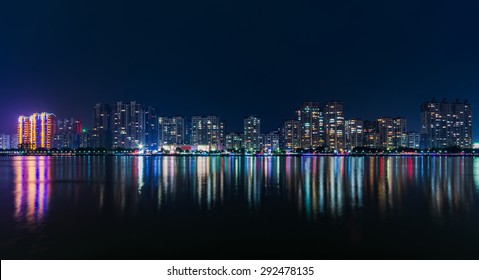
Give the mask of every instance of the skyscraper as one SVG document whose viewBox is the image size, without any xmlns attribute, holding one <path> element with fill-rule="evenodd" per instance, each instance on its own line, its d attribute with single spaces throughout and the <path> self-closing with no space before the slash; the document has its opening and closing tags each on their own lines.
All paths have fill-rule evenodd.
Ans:
<svg viewBox="0 0 479 280">
<path fill-rule="evenodd" d="M 263 148 L 267 151 L 272 152 L 278 150 L 280 147 L 280 132 L 277 130 L 276 130 L 263 135 Z"/>
<path fill-rule="evenodd" d="M 322 112 L 320 106 L 318 102 L 303 102 L 300 109 L 297 110 L 297 117 L 301 124 L 301 144 L 302 148 L 314 148 L 324 146 L 324 121 Z"/>
<path fill-rule="evenodd" d="M 54 148 L 66 148 L 75 149 L 80 147 L 80 136 L 82 132 L 82 124 L 81 120 L 73 118 L 67 118 L 63 119 L 57 119 L 56 130 L 54 136 Z"/>
<path fill-rule="evenodd" d="M 473 148 L 472 125 L 472 106 L 467 100 L 463 102 L 457 100 L 451 104 L 452 110 L 452 146 L 463 148 Z"/>
<path fill-rule="evenodd" d="M 377 130 L 377 126 L 376 122 L 372 121 L 365 120 L 364 122 L 363 120 L 363 127 L 364 139 L 363 141 L 364 147 L 373 148 L 379 148 L 379 135 L 376 130 Z"/>
<path fill-rule="evenodd" d="M 294 152 L 297 149 L 301 147 L 301 123 L 296 120 L 287 120 L 282 123 L 280 130 L 280 147 L 285 150 Z"/>
<path fill-rule="evenodd" d="M 454 146 L 462 148 L 472 148 L 472 105 L 466 101 L 462 102 L 458 101 L 454 102 L 449 102 L 445 100 L 438 102 L 433 99 L 433 100 L 426 102 L 421 105 L 421 136 L 422 146 L 426 148 L 442 148 Z"/>
<path fill-rule="evenodd" d="M 55 120 L 56 118 L 54 114 L 48 113 L 42 112 L 44 113 L 33 113 L 30 117 L 20 116 L 18 120 L 18 139 L 19 145 L 23 148 L 36 150 L 41 148 L 44 149 L 51 149 L 53 146 L 53 137 L 55 130 Z"/>
<path fill-rule="evenodd" d="M 420 142 L 421 144 L 420 137 L 420 133 L 411 131 L 407 133 L 408 140 L 407 145 L 408 148 L 417 149 L 421 148 L 420 147 Z"/>
<path fill-rule="evenodd" d="M 0 149 L 10 149 L 12 148 L 16 149 L 18 147 L 11 147 L 11 136 L 9 134 L 1 133 L 0 134 Z"/>
<path fill-rule="evenodd" d="M 261 133 L 261 123 L 260 118 L 254 116 L 250 116 L 245 118 L 244 119 L 244 136 L 243 143 L 244 147 L 248 150 L 257 151 L 262 149 L 261 145 L 261 141 L 260 137 Z"/>
<path fill-rule="evenodd" d="M 113 110 L 114 119 L 113 126 L 113 148 L 139 148 L 145 145 L 145 127 L 146 123 L 144 109 L 142 105 L 134 100 L 130 102 L 117 102 Z"/>
<path fill-rule="evenodd" d="M 363 147 L 364 145 L 364 126 L 363 121 L 359 119 L 353 118 L 354 119 L 347 120 L 345 124 L 346 136 L 346 147 L 349 149 L 353 149 L 356 147 Z"/>
<path fill-rule="evenodd" d="M 330 150 L 334 150 L 339 151 L 345 149 L 345 125 L 343 107 L 343 102 L 339 101 L 331 101 L 326 103 L 324 111 L 325 118 L 326 134 L 326 145 Z"/>
<path fill-rule="evenodd" d="M 160 146 L 165 145 L 182 145 L 187 144 L 185 118 L 179 116 L 175 117 L 159 117 L 159 140 Z"/>
<path fill-rule="evenodd" d="M 112 148 L 112 116 L 112 110 L 110 105 L 106 104 L 99 103 L 94 106 L 93 113 L 93 126 L 92 130 L 88 134 L 91 138 L 91 145 L 95 148 Z M 81 147 L 88 147 L 83 145 L 90 145 L 90 141 L 86 141 L 87 135 L 82 135 Z"/>
<path fill-rule="evenodd" d="M 193 116 L 191 120 L 191 144 L 196 146 L 201 147 L 210 151 L 215 150 L 223 150 L 224 146 L 224 123 L 220 121 L 219 117 L 215 116 Z"/>
<path fill-rule="evenodd" d="M 382 117 L 377 119 L 377 132 L 379 136 L 379 148 L 390 149 L 405 147 L 407 146 L 406 120 L 400 117 L 394 118 L 386 117 Z"/>
<path fill-rule="evenodd" d="M 403 148 L 407 147 L 408 140 L 407 137 L 407 120 L 401 117 L 397 117 L 393 119 L 394 127 L 393 144 L 395 148 Z"/>
<path fill-rule="evenodd" d="M 30 117 L 24 116 L 20 116 L 18 119 L 18 123 L 17 134 L 19 147 L 25 149 L 31 149 L 32 145 L 31 140 L 32 142 L 31 135 L 31 128 Z"/>
<path fill-rule="evenodd" d="M 237 150 L 242 148 L 243 146 L 243 135 L 240 133 L 227 133 L 225 139 L 225 145 L 227 150 Z"/>
<path fill-rule="evenodd" d="M 144 109 L 145 121 L 145 126 L 144 147 L 149 150 L 157 150 L 159 145 L 159 118 L 157 108 L 153 106 L 148 106 Z"/>
</svg>

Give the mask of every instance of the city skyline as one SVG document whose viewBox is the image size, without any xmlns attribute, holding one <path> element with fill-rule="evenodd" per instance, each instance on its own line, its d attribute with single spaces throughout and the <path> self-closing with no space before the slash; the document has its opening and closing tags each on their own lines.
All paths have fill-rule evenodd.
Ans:
<svg viewBox="0 0 479 280">
<path fill-rule="evenodd" d="M 378 116 L 399 115 L 407 119 L 411 128 L 419 130 L 420 118 L 416 110 L 422 100 L 465 99 L 478 105 L 479 40 L 475 34 L 479 19 L 475 13 L 479 3 L 464 4 L 408 1 L 386 3 L 382 1 L 310 3 L 295 5 L 280 1 L 235 4 L 227 1 L 204 3 L 151 3 L 147 9 L 138 4 L 96 3 L 94 11 L 82 4 L 27 1 L 22 3 L 10 2 L 2 9 L 0 32 L 3 42 L 0 47 L 0 93 L 2 100 L 0 107 L 0 131 L 12 132 L 15 128 L 11 123 L 21 114 L 33 112 L 54 112 L 59 116 L 74 116 L 90 124 L 90 104 L 134 100 L 159 107 L 161 115 L 218 115 L 234 130 L 242 130 L 242 116 L 254 115 L 260 117 L 265 130 L 272 130 L 282 120 L 288 119 L 299 101 L 316 100 L 321 102 L 338 99 L 345 103 L 346 118 L 374 119 Z M 479 130 L 476 126 L 474 133 L 477 139 Z"/>
<path fill-rule="evenodd" d="M 125 102 L 116 102 L 114 106 L 98 103 L 93 106 L 92 114 L 93 118 L 92 129 L 83 129 L 82 120 L 74 118 L 59 118 L 53 113 L 34 113 L 29 117 L 19 116 L 17 135 L 19 147 L 29 150 L 59 148 L 107 148 L 145 149 L 150 151 L 171 150 L 225 151 L 243 149 L 250 152 L 295 151 L 299 149 L 305 150 L 343 152 L 360 148 L 383 149 L 387 151 L 404 148 L 435 148 L 439 149 L 452 147 L 472 148 L 474 143 L 471 132 L 473 127 L 472 114 L 472 106 L 467 100 L 450 102 L 446 100 L 439 101 L 432 99 L 421 104 L 421 131 L 415 131 L 408 127 L 408 120 L 400 116 L 380 116 L 371 121 L 358 118 L 345 118 L 344 102 L 337 100 L 325 102 L 322 106 L 319 102 L 304 101 L 295 111 L 293 118 L 285 120 L 275 129 L 266 131 L 261 125 L 261 118 L 254 116 L 243 117 L 243 132 L 235 131 L 229 128 L 221 118 L 215 115 L 202 116 L 196 115 L 189 118 L 184 116 L 163 116 L 158 113 L 157 107 L 135 101 Z"/>
<path fill-rule="evenodd" d="M 297 117 L 301 109 L 300 106 L 303 103 L 313 103 L 324 104 L 329 101 L 305 100 L 290 104 L 291 110 L 287 112 L 280 112 L 284 119 L 274 119 L 268 114 L 260 112 L 256 113 L 233 116 L 229 119 L 216 112 L 199 113 L 198 110 L 183 113 L 176 113 L 170 108 L 167 110 L 172 114 L 164 114 L 165 110 L 160 106 L 152 104 L 147 104 L 157 109 L 160 116 L 167 117 L 181 116 L 189 118 L 198 115 L 210 115 L 219 116 L 228 126 L 227 132 L 243 132 L 243 118 L 249 116 L 258 116 L 262 121 L 262 126 L 265 131 L 271 131 L 281 126 L 282 122 Z M 346 109 L 344 119 L 374 120 L 379 117 L 402 117 L 408 120 L 408 130 L 420 132 L 421 128 L 421 107 L 424 100 L 416 102 L 418 106 L 409 106 L 414 108 L 415 114 L 415 118 L 408 118 L 406 112 L 399 112 L 380 114 L 376 114 L 371 110 L 364 110 L 362 114 L 357 115 L 350 112 L 358 109 L 354 106 L 350 106 L 342 101 Z M 19 115 L 30 114 L 34 112 L 53 112 L 60 118 L 74 118 L 81 119 L 83 123 L 83 127 L 89 129 L 94 129 L 94 122 L 95 118 L 91 113 L 91 106 L 74 115 L 67 113 L 59 114 L 54 111 L 41 108 L 33 111 L 19 110 L 19 114 L 12 117 L 15 122 L 0 122 L 0 131 L 3 133 L 13 133 L 17 131 L 16 121 Z M 456 98 L 452 99 L 444 98 L 440 99 L 433 97 L 425 100 L 434 100 L 438 102 L 453 102 L 460 101 L 471 103 L 469 99 L 463 98 Z M 146 104 L 134 98 L 129 100 L 100 103 L 95 102 L 93 103 L 112 106 L 119 102 L 137 102 L 141 104 Z M 479 127 L 474 126 L 472 131 L 473 139 L 479 139 Z M 476 119 L 474 113 L 472 116 L 473 120 Z M 330 100 L 342 100 L 334 98 Z M 179 108 L 179 112 L 184 111 Z M 369 118 L 362 116 L 372 116 Z M 473 108 L 475 104 L 471 104 Z M 44 106 L 47 108 L 51 106 Z"/>
</svg>

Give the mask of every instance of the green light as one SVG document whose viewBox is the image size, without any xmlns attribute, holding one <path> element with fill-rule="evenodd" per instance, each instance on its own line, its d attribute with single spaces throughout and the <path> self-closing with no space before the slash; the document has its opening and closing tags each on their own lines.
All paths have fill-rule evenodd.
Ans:
<svg viewBox="0 0 479 280">
<path fill-rule="evenodd" d="M 82 129 L 82 132 L 85 133 L 86 133 L 86 129 Z"/>
</svg>

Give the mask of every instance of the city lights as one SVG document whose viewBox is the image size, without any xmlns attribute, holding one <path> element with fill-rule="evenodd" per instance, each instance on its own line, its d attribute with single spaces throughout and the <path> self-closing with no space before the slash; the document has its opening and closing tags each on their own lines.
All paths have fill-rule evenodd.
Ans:
<svg viewBox="0 0 479 280">
<path fill-rule="evenodd" d="M 428 155 L 475 154 L 472 149 L 479 149 L 478 143 L 472 144 L 472 106 L 467 102 L 452 102 L 431 100 L 421 105 L 421 132 L 407 131 L 407 119 L 400 117 L 379 117 L 373 121 L 345 117 L 344 103 L 340 101 L 325 102 L 322 107 L 319 102 L 303 102 L 295 112 L 295 118 L 284 120 L 276 130 L 264 133 L 261 126 L 261 118 L 254 116 L 245 117 L 243 121 L 243 132 L 226 132 L 225 122 L 216 116 L 194 116 L 189 119 L 182 116 L 168 117 L 158 116 L 156 108 L 135 102 L 117 102 L 115 106 L 99 103 L 94 106 L 94 121 L 91 130 L 83 128 L 81 120 L 73 118 L 57 119 L 54 114 L 44 112 L 18 117 L 17 135 L 18 144 L 10 141 L 6 144 L 7 135 L 2 137 L 2 147 L 18 148 L 29 151 L 50 150 L 50 154 L 56 153 L 55 149 L 85 149 L 100 153 L 139 154 L 134 150 L 140 150 L 146 154 L 157 154 L 188 155 L 192 154 L 255 155 L 287 154 L 292 155 L 355 155 L 378 154 Z"/>
</svg>

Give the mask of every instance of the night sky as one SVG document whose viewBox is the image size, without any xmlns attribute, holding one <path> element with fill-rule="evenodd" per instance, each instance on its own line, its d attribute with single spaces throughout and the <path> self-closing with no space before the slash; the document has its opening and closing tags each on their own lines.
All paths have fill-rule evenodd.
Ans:
<svg viewBox="0 0 479 280">
<path fill-rule="evenodd" d="M 479 109 L 479 7 L 478 1 L 289 1 L 155 1 L 151 3 L 136 1 L 37 1 L 3 1 L 0 5 L 0 131 L 14 132 L 18 115 L 44 111 L 53 112 L 59 117 L 79 116 L 90 128 L 92 108 L 95 103 L 137 100 L 158 107 L 163 116 L 175 115 L 216 114 L 226 121 L 228 131 L 241 131 L 243 117 L 252 114 L 262 118 L 264 132 L 274 129 L 286 118 L 292 118 L 296 107 L 303 101 L 311 100 L 322 102 L 337 99 L 345 101 L 345 116 L 372 119 L 381 116 L 405 116 L 408 120 L 410 130 L 419 130 L 419 105 L 430 98 L 467 99 L 475 106 L 475 116 Z M 479 119 L 475 117 L 475 139 L 479 136 Z"/>
</svg>

